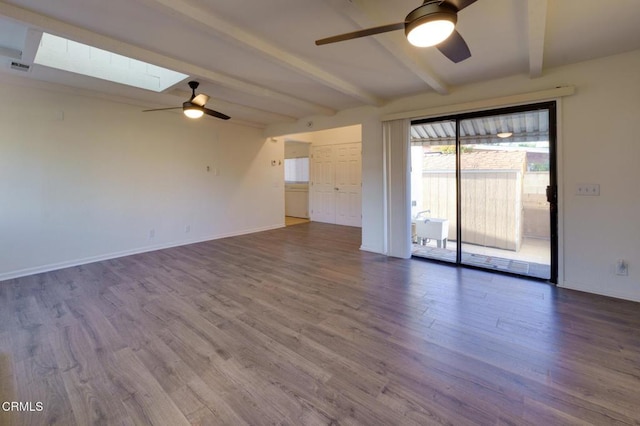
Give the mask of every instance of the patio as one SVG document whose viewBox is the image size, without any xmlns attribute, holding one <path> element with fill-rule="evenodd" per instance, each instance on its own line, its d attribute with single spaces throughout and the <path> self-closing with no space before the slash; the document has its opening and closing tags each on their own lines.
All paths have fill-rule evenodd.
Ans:
<svg viewBox="0 0 640 426">
<path fill-rule="evenodd" d="M 550 279 L 550 253 L 549 240 L 524 237 L 519 252 L 465 243 L 462 244 L 462 263 L 468 265 L 544 279 Z M 456 259 L 457 244 L 456 240 L 449 240 L 446 248 L 438 248 L 435 240 L 431 240 L 424 245 L 412 244 L 412 256 L 426 258 L 435 260 L 455 263 Z"/>
</svg>

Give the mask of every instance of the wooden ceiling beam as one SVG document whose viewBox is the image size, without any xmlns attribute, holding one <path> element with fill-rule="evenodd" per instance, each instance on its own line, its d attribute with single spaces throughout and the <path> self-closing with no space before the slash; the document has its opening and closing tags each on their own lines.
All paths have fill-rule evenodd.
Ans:
<svg viewBox="0 0 640 426">
<path fill-rule="evenodd" d="M 528 0 L 528 36 L 529 58 L 529 73 L 531 78 L 541 77 L 543 69 L 544 50 L 547 16 L 548 0 Z"/>
<path fill-rule="evenodd" d="M 448 87 L 430 66 L 417 54 L 417 50 L 407 42 L 398 42 L 390 38 L 382 36 L 374 38 L 381 46 L 430 87 L 438 93 L 445 95 L 451 93 Z M 369 28 L 387 23 L 374 18 L 376 14 L 370 2 L 359 0 L 349 0 L 349 2 L 331 0 L 327 2 L 335 9 L 344 14 L 352 21 L 362 28 Z"/>
<path fill-rule="evenodd" d="M 283 49 L 248 31 L 221 18 L 211 11 L 199 8 L 183 0 L 143 0 L 149 5 L 156 8 L 161 7 L 173 14 L 178 14 L 186 18 L 192 23 L 207 31 L 248 48 L 275 62 L 324 85 L 361 101 L 369 105 L 380 106 L 384 103 L 382 99 L 343 79 L 329 73 L 321 68 L 298 56 Z"/>
</svg>

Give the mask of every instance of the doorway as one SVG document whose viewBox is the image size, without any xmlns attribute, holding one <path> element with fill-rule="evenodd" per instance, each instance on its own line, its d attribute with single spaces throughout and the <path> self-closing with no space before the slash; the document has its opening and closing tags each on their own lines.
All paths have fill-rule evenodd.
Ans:
<svg viewBox="0 0 640 426">
<path fill-rule="evenodd" d="M 285 140 L 284 145 L 284 153 L 285 157 L 284 161 L 285 211 L 285 225 L 290 226 L 296 224 L 304 223 L 309 221 L 309 188 L 310 174 L 309 170 L 310 156 L 310 142 L 290 140 Z"/>
<path fill-rule="evenodd" d="M 557 283 L 556 115 L 554 102 L 545 103 L 411 122 L 411 224 L 412 256 L 420 257 L 547 280 Z"/>
<path fill-rule="evenodd" d="M 284 141 L 285 157 L 285 223 L 299 222 L 292 217 L 327 223 L 358 227 L 362 227 L 362 126 L 358 124 L 348 126 L 281 136 Z M 312 122 L 308 127 L 314 127 Z"/>
</svg>

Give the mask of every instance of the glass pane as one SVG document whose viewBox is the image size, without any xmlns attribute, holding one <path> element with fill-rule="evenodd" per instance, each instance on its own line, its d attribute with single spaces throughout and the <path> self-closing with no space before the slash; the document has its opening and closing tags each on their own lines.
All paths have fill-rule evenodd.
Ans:
<svg viewBox="0 0 640 426">
<path fill-rule="evenodd" d="M 460 120 L 461 216 L 461 263 L 470 265 L 546 279 L 550 278 L 550 215 L 545 193 L 550 177 L 549 110 L 536 110 L 527 112 Z"/>
<path fill-rule="evenodd" d="M 288 183 L 307 183 L 309 180 L 309 160 L 308 156 L 303 158 L 299 158 L 285 159 L 285 181 Z"/>
<path fill-rule="evenodd" d="M 411 174 L 412 254 L 415 256 L 456 263 L 456 184 L 455 121 L 441 121 L 429 123 L 411 125 Z"/>
</svg>

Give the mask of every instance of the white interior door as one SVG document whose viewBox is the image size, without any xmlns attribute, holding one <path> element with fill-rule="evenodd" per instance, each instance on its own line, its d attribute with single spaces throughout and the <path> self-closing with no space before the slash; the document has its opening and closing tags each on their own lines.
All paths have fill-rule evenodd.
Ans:
<svg viewBox="0 0 640 426">
<path fill-rule="evenodd" d="M 311 206 L 311 220 L 320 222 L 335 223 L 335 187 L 334 183 L 335 179 L 333 152 L 332 146 L 312 147 L 312 157 Z"/>
<path fill-rule="evenodd" d="M 312 147 L 312 156 L 311 209 L 311 217 L 313 221 L 360 227 L 362 222 L 361 211 L 361 142 L 352 144 L 332 145 Z"/>
<path fill-rule="evenodd" d="M 336 203 L 336 224 L 360 227 L 362 223 L 361 210 L 361 143 L 356 144 L 338 145 L 334 146 L 334 151 L 336 168 L 335 179 Z"/>
</svg>

